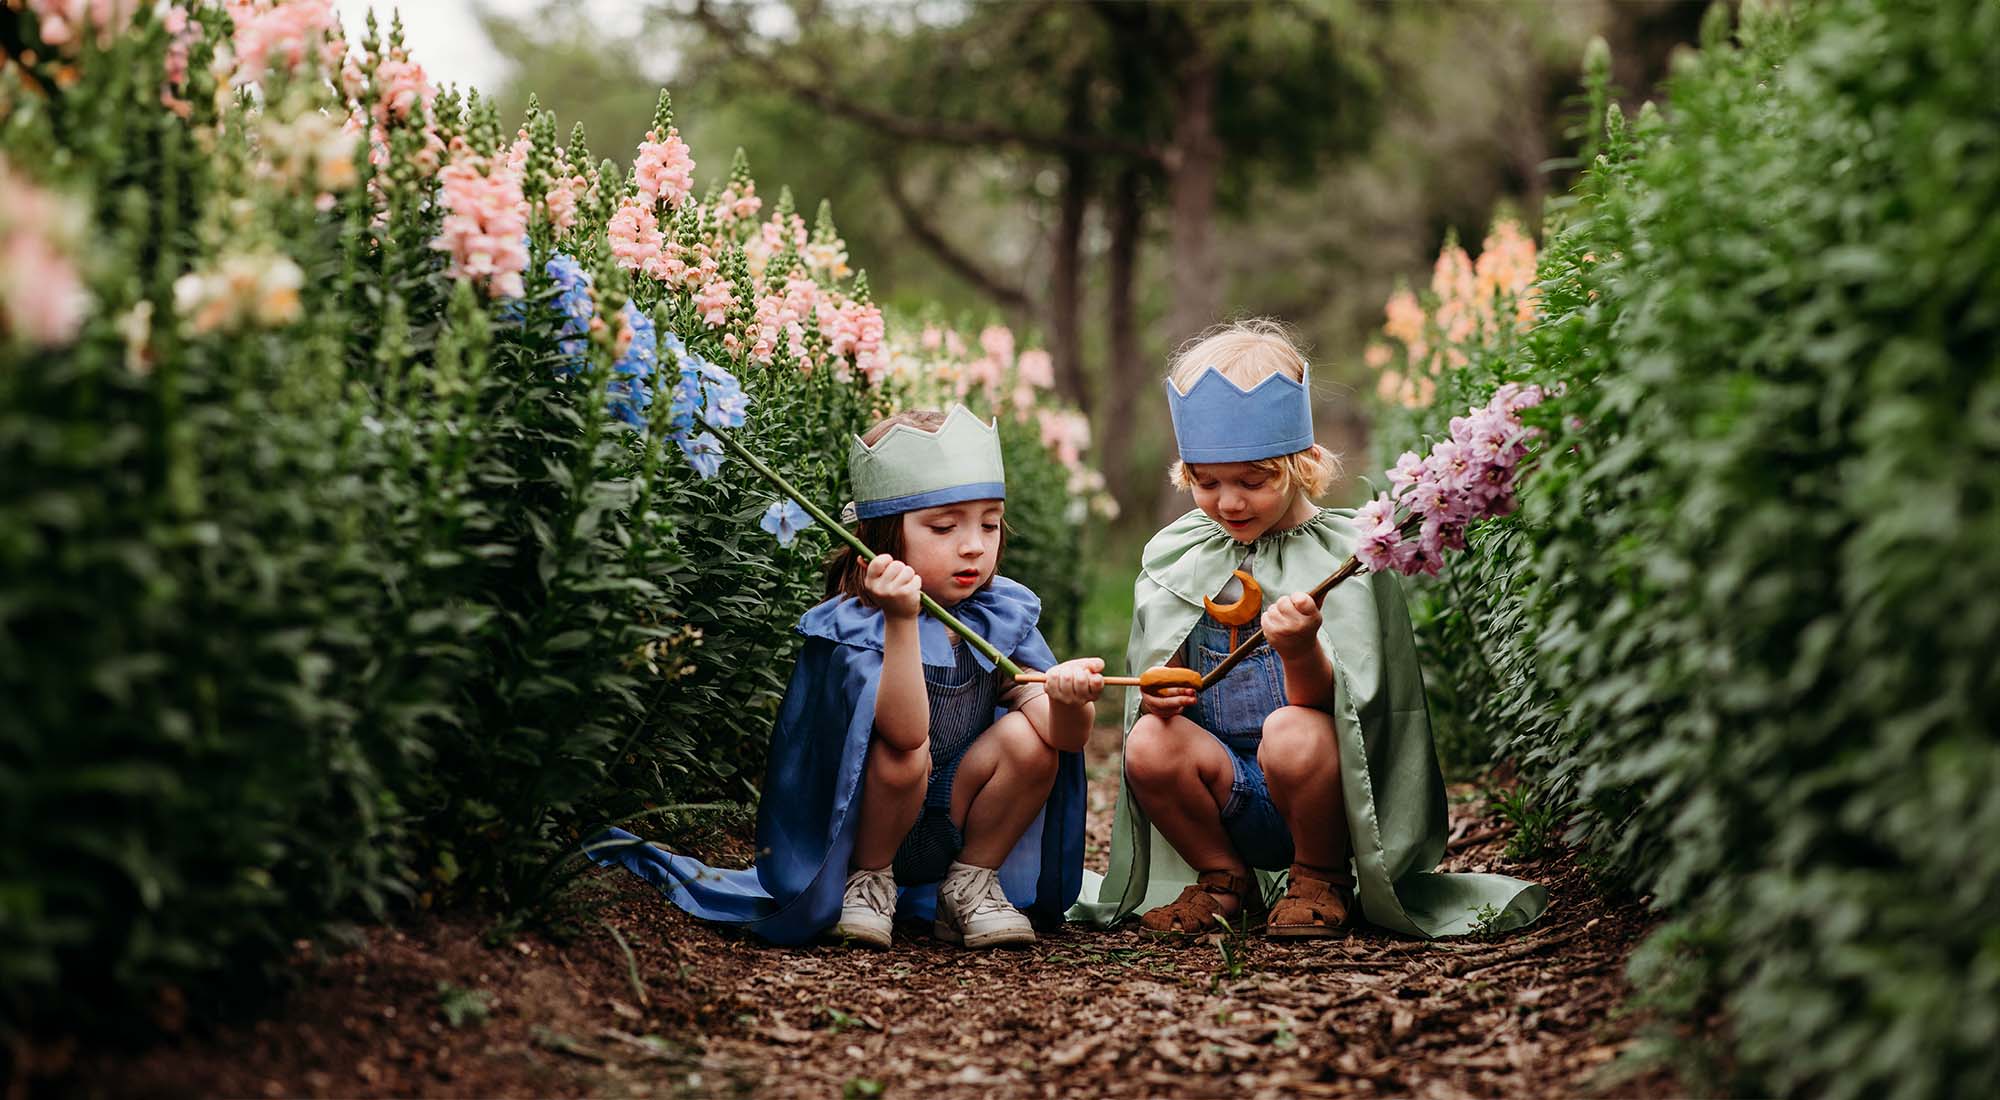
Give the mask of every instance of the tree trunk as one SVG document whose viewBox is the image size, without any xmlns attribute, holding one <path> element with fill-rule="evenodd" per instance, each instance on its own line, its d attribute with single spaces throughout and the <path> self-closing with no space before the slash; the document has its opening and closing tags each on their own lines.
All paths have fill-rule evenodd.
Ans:
<svg viewBox="0 0 2000 1100">
<path fill-rule="evenodd" d="M 1220 286 L 1211 242 L 1223 148 L 1215 130 L 1216 66 L 1203 41 L 1195 40 L 1182 61 L 1172 145 L 1168 159 L 1168 181 L 1171 216 L 1172 313 L 1169 319 L 1169 340 L 1174 347 L 1219 320 Z"/>
<path fill-rule="evenodd" d="M 1093 387 L 1083 360 L 1081 333 L 1082 292 L 1081 247 L 1092 181 L 1092 159 L 1080 153 L 1070 153 L 1063 157 L 1063 178 L 1058 220 L 1052 251 L 1052 267 L 1048 308 L 1051 350 L 1059 390 L 1087 414 L 1095 413 Z M 1072 85 L 1068 124 L 1073 131 L 1088 125 L 1088 79 L 1081 73 Z"/>
<path fill-rule="evenodd" d="M 1144 200 L 1140 170 L 1128 165 L 1116 177 L 1109 216 L 1107 303 L 1110 370 L 1098 425 L 1097 451 L 1111 491 L 1127 509 L 1144 509 L 1153 500 L 1152 478 L 1135 469 L 1131 447 L 1132 431 L 1142 397 L 1151 381 L 1140 342 L 1134 295 L 1140 242 L 1144 227 Z"/>
</svg>

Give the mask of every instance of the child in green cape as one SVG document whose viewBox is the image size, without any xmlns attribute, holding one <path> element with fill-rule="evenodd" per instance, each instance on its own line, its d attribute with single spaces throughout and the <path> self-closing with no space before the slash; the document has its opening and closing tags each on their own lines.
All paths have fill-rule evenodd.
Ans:
<svg viewBox="0 0 2000 1100">
<path fill-rule="evenodd" d="M 1268 908 L 1267 934 L 1278 937 L 1339 936 L 1358 919 L 1419 937 L 1513 928 L 1532 922 L 1547 905 L 1543 887 L 1501 875 L 1432 873 L 1446 846 L 1446 806 L 1406 604 L 1394 574 L 1367 573 L 1332 589 L 1322 609 L 1307 593 L 1350 557 L 1357 540 L 1351 512 L 1315 506 L 1336 468 L 1333 457 L 1313 441 L 1307 363 L 1279 325 L 1260 321 L 1221 327 L 1181 351 L 1170 368 L 1167 390 L 1179 454 L 1171 480 L 1192 493 L 1196 507 L 1155 535 L 1144 551 L 1128 654 L 1130 669 L 1179 664 L 1207 673 L 1258 623 L 1268 640 L 1212 687 L 1129 695 L 1125 712 L 1124 778 L 1108 871 L 1095 900 L 1078 904 L 1071 917 L 1108 925 L 1139 909 L 1147 929 L 1195 935 Z"/>
</svg>

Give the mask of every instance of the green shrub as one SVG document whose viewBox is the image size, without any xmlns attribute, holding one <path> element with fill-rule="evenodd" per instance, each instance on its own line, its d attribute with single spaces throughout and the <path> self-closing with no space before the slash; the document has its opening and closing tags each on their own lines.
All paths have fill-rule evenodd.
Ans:
<svg viewBox="0 0 2000 1100">
<path fill-rule="evenodd" d="M 792 292 L 877 324 L 864 280 L 828 258 L 842 248 L 824 211 L 807 257 L 793 244 L 759 253 L 766 229 L 805 232 L 782 195 L 769 217 L 717 213 L 755 191 L 740 161 L 721 197 L 655 203 L 668 237 L 736 289 L 737 304 L 710 325 L 689 286 L 631 268 L 612 252 L 612 215 L 637 200 L 631 180 L 592 168 L 580 132 L 558 149 L 552 117 L 531 108 L 513 164 L 497 117 L 475 94 L 390 102 L 396 35 L 361 42 L 358 84 L 327 82 L 309 52 L 294 70 L 273 52 L 253 91 L 219 87 L 210 68 L 233 26 L 214 4 L 178 35 L 150 10 L 27 71 L 0 72 L 0 255 L 28 255 L 51 286 L 74 274 L 93 299 L 71 325 L 10 270 L 0 285 L 0 740 L 0 1038 L 19 1029 L 119 1028 L 139 1018 L 160 986 L 180 986 L 202 1013 L 277 976 L 293 943 L 340 919 L 377 918 L 414 906 L 478 905 L 506 915 L 546 910 L 585 831 L 699 799 L 749 796 L 796 643 L 792 623 L 818 596 L 824 532 L 783 548 L 756 524 L 776 493 L 738 462 L 702 480 L 664 430 L 681 366 L 667 339 L 734 372 L 753 404 L 738 437 L 828 506 L 843 499 L 847 439 L 918 392 L 917 380 L 885 371 L 863 340 L 841 348 L 810 311 L 799 324 L 806 355 L 755 356 L 758 299 Z M 1008 418 L 1018 576 L 1049 585 L 1084 536 L 1070 512 L 1069 469 Z M 523 227 L 530 248 L 518 291 L 459 264 L 447 213 Z M 649 319 L 659 336 L 658 397 L 641 431 L 611 415 L 605 390 L 639 362 L 620 341 Z M 483 180 L 519 183 L 521 222 L 458 205 L 439 176 L 468 164 Z M 560 252 L 594 281 L 587 329 L 546 265 Z M 562 226 L 546 201 L 559 176 L 575 184 L 575 223 Z M 351 114 L 380 124 L 343 144 L 337 122 Z M 66 201 L 79 210 L 80 240 L 57 233 Z M 168 60 L 187 49 L 184 81 Z"/>
<path fill-rule="evenodd" d="M 1992 916 L 2000 897 L 2000 749 L 1991 724 L 2000 691 L 1991 654 L 2000 635 L 2000 348 L 2000 148 L 1993 140 L 1990 75 L 2000 57 L 2000 11 L 1980 3 L 1842 0 L 1783 16 L 1749 6 L 1732 43 L 1725 11 L 1675 75 L 1666 107 L 1629 123 L 1611 111 L 1574 206 L 1561 214 L 1541 265 L 1542 317 L 1503 370 L 1567 391 L 1540 411 L 1549 436 L 1521 513 L 1459 563 L 1430 638 L 1461 715 L 1474 715 L 1489 752 L 1513 755 L 1543 796 L 1572 806 L 1573 834 L 1611 872 L 1686 920 L 1640 973 L 1651 982 L 1679 966 L 1706 994 L 1675 994 L 1685 1008 L 1720 1005 L 1728 1021 L 1737 1092 L 1906 1097 L 1971 1095 L 2000 1078 L 2000 960 Z M 1477 367 L 1440 383 L 1437 416 L 1491 381 Z"/>
</svg>

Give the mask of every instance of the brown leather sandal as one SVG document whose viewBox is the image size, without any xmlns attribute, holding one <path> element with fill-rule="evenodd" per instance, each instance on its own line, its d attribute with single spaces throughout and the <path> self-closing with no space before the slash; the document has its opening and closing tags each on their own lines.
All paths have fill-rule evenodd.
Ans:
<svg viewBox="0 0 2000 1100">
<path fill-rule="evenodd" d="M 1353 922 L 1356 907 L 1354 876 L 1344 872 L 1332 872 L 1295 863 L 1291 866 L 1286 894 L 1272 909 L 1266 924 L 1267 935 L 1276 938 L 1319 938 L 1345 935 Z"/>
<path fill-rule="evenodd" d="M 1141 926 L 1155 932 L 1193 936 L 1221 930 L 1217 918 L 1224 917 L 1233 923 L 1250 911 L 1250 899 L 1256 896 L 1253 881 L 1247 877 L 1232 874 L 1224 870 L 1200 872 L 1196 883 L 1187 886 L 1173 902 L 1149 910 L 1140 917 Z M 1223 896 L 1235 897 L 1239 902 L 1236 913 L 1224 914 Z"/>
</svg>

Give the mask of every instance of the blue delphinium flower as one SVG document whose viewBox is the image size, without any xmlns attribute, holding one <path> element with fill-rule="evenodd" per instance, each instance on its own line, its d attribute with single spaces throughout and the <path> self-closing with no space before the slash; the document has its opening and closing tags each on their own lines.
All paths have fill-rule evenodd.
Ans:
<svg viewBox="0 0 2000 1100">
<path fill-rule="evenodd" d="M 614 377 L 607 385 L 610 411 L 633 428 L 643 430 L 647 425 L 646 411 L 653 401 L 652 378 L 657 364 L 656 327 L 652 319 L 628 301 L 622 314 L 633 335 L 626 351 L 613 366 Z"/>
<path fill-rule="evenodd" d="M 710 432 L 691 435 L 704 424 L 721 430 L 743 426 L 750 401 L 733 374 L 690 351 L 677 333 L 659 330 L 650 316 L 628 301 L 621 314 L 633 337 L 615 364 L 607 388 L 607 411 L 640 432 L 649 427 L 649 410 L 657 394 L 664 394 L 670 403 L 664 433 L 682 448 L 697 473 L 706 478 L 716 475 L 724 456 L 720 440 Z M 545 271 L 558 290 L 553 304 L 562 321 L 555 372 L 560 377 L 571 377 L 585 369 L 591 320 L 597 313 L 591 274 L 572 256 L 557 252 L 545 263 Z M 809 520 L 802 512 L 788 520 L 787 539 Z"/>
<path fill-rule="evenodd" d="M 558 293 L 554 306 L 565 321 L 559 333 L 558 350 L 564 358 L 554 367 L 559 377 L 568 377 L 584 369 L 589 321 L 595 315 L 596 305 L 590 275 L 572 256 L 556 252 L 545 265 L 545 272 L 556 284 Z"/>
<path fill-rule="evenodd" d="M 685 438 L 687 434 L 695 428 L 702 409 L 703 397 L 699 384 L 683 376 L 673 380 L 670 396 L 670 414 L 666 428 L 669 434 L 677 439 Z M 666 378 L 662 377 L 662 386 L 666 385 Z"/>
<path fill-rule="evenodd" d="M 704 419 L 712 428 L 740 428 L 745 422 L 750 399 L 740 388 L 733 377 L 724 383 L 710 382 L 703 387 L 706 395 L 706 408 Z"/>
<path fill-rule="evenodd" d="M 773 503 L 760 521 L 760 528 L 775 536 L 781 546 L 789 547 L 796 538 L 799 531 L 814 524 L 811 517 L 795 500 L 784 498 Z"/>
<path fill-rule="evenodd" d="M 713 477 L 718 471 L 723 459 L 722 443 L 712 433 L 704 432 L 690 440 L 683 436 L 678 442 L 696 472 L 704 479 Z"/>
</svg>

